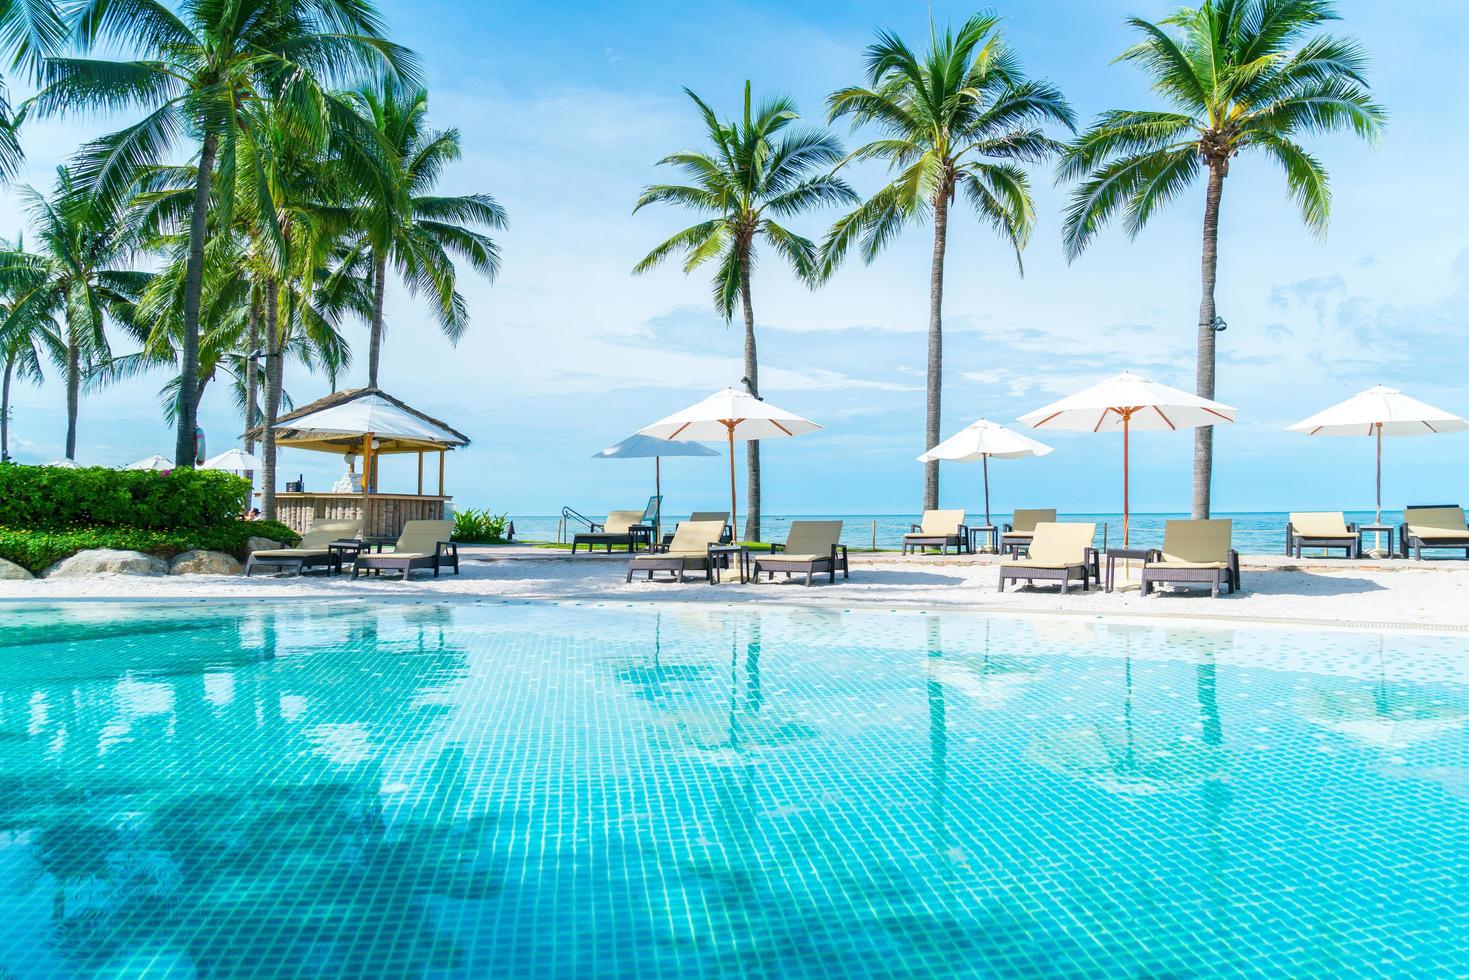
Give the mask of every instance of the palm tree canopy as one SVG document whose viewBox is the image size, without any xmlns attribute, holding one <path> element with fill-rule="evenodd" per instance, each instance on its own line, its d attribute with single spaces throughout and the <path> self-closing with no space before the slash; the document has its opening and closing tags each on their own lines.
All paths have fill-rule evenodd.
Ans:
<svg viewBox="0 0 1469 980">
<path fill-rule="evenodd" d="M 1304 135 L 1348 129 L 1363 138 L 1376 138 L 1385 123 L 1385 112 L 1371 100 L 1365 51 L 1355 39 L 1318 32 L 1324 24 L 1339 18 L 1329 0 L 1209 0 L 1196 8 L 1186 8 L 1155 24 L 1135 17 L 1128 22 L 1142 37 L 1117 60 L 1138 64 L 1152 79 L 1154 91 L 1170 105 L 1168 111 L 1119 110 L 1103 113 L 1089 129 L 1070 144 L 1057 174 L 1059 180 L 1080 180 L 1066 214 L 1065 247 L 1074 259 L 1108 221 L 1121 212 L 1128 235 L 1136 235 L 1156 209 L 1179 196 L 1207 167 L 1227 174 L 1230 160 L 1249 149 L 1271 157 L 1285 174 L 1289 192 L 1308 227 L 1323 235 L 1330 215 L 1330 191 L 1326 169 L 1297 142 Z"/>
<path fill-rule="evenodd" d="M 828 97 L 829 118 L 850 117 L 854 126 L 873 124 L 883 135 L 853 151 L 848 160 L 884 160 L 894 178 L 833 228 L 824 246 L 824 270 L 829 272 L 859 239 L 864 260 L 871 261 L 907 222 L 926 219 L 939 197 L 951 202 L 961 190 L 977 215 L 1012 245 L 1018 262 L 1035 224 L 1035 214 L 1029 180 L 1021 164 L 1040 162 L 1064 148 L 1044 131 L 1048 124 L 1074 129 L 1073 113 L 1057 87 L 1025 77 L 1017 55 L 1006 45 L 997 16 L 977 13 L 957 30 L 935 35 L 928 51 L 920 57 L 893 33 L 881 32 L 866 53 L 868 84 L 841 89 Z"/>
<path fill-rule="evenodd" d="M 344 209 L 344 220 L 353 223 L 360 236 L 360 251 L 385 258 L 414 295 L 431 296 L 441 328 L 452 341 L 458 341 L 468 323 L 467 306 L 459 294 L 453 257 L 461 260 L 491 281 L 497 276 L 501 261 L 499 245 L 480 229 L 503 229 L 508 222 L 504 210 L 490 194 L 438 195 L 433 191 L 448 164 L 461 158 L 461 135 L 457 129 L 434 130 L 427 123 L 428 95 L 424 89 L 407 89 L 390 82 L 361 88 L 346 95 L 364 129 L 376 135 L 372 170 L 356 181 L 355 197 Z"/>
<path fill-rule="evenodd" d="M 816 275 L 817 251 L 814 243 L 784 227 L 777 221 L 823 205 L 853 203 L 858 199 L 848 184 L 829 170 L 843 158 L 841 144 L 828 132 L 815 128 L 789 129 L 799 116 L 790 97 L 771 96 L 757 106 L 752 103 L 751 83 L 745 82 L 743 112 L 739 121 L 723 122 L 706 102 L 689 89 L 684 90 L 696 107 L 704 124 L 709 145 L 707 150 L 684 149 L 658 161 L 682 172 L 693 182 L 686 184 L 656 184 L 643 189 L 633 213 L 653 203 L 682 204 L 705 219 L 680 231 L 653 249 L 633 270 L 637 275 L 656 267 L 676 251 L 684 254 L 686 274 L 713 260 L 719 264 L 714 283 L 714 305 L 728 321 L 740 303 L 740 284 L 753 262 L 753 244 L 761 238 L 787 260 L 800 277 L 809 281 Z"/>
<path fill-rule="evenodd" d="M 43 114 L 83 111 L 143 111 L 147 114 L 135 124 L 85 145 L 79 155 L 78 180 L 84 187 L 110 201 L 121 200 L 139 173 L 161 162 L 183 138 L 214 134 L 221 139 L 220 171 L 227 172 L 237 164 L 234 158 L 246 115 L 268 102 L 288 113 L 296 139 L 322 144 L 329 121 L 347 113 L 328 88 L 379 74 L 416 77 L 416 61 L 408 51 L 383 39 L 383 25 L 371 5 L 360 0 L 183 0 L 176 13 L 156 0 L 83 0 L 74 14 L 79 44 L 114 43 L 141 49 L 145 56 L 133 61 L 49 57 L 42 61 L 39 73 L 43 87 L 32 103 Z"/>
</svg>

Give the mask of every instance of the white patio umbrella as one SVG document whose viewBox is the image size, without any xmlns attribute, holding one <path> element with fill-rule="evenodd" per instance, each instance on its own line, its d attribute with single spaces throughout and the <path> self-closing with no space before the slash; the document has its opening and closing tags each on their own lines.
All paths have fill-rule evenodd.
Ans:
<svg viewBox="0 0 1469 980">
<path fill-rule="evenodd" d="M 638 434 L 662 439 L 690 442 L 727 440 L 730 460 L 731 524 L 734 540 L 738 540 L 735 477 L 734 440 L 752 441 L 794 436 L 820 430 L 822 426 L 730 386 L 687 408 L 639 430 Z"/>
<path fill-rule="evenodd" d="M 175 467 L 173 461 L 158 454 L 155 454 L 121 467 L 124 470 L 149 470 L 160 471 L 171 470 Z"/>
<path fill-rule="evenodd" d="M 256 471 L 263 468 L 263 463 L 259 458 L 238 448 L 232 448 L 209 459 L 202 465 L 203 469 L 231 471 L 235 472 Z"/>
<path fill-rule="evenodd" d="M 717 457 L 718 452 L 696 442 L 684 442 L 634 434 L 615 444 L 604 449 L 593 455 L 592 459 L 610 459 L 651 458 L 655 459 L 655 494 L 658 499 L 657 523 L 661 527 L 661 457 Z"/>
<path fill-rule="evenodd" d="M 917 458 L 920 463 L 941 460 L 964 462 L 982 460 L 984 485 L 986 525 L 991 526 L 988 469 L 989 459 L 1015 459 L 1033 456 L 1043 456 L 1052 452 L 1053 448 L 1024 436 L 997 423 L 981 418 Z"/>
<path fill-rule="evenodd" d="M 72 459 L 61 458 L 43 465 L 50 467 L 68 469 L 79 469 L 83 467 Z"/>
<path fill-rule="evenodd" d="M 1469 429 L 1469 421 L 1405 395 L 1398 390 L 1384 386 L 1375 386 L 1293 425 L 1288 426 L 1288 430 L 1314 435 L 1371 437 L 1375 439 L 1377 467 L 1376 480 L 1376 522 L 1381 523 L 1382 440 L 1384 436 L 1410 436 L 1457 432 Z"/>
<path fill-rule="evenodd" d="M 1130 515 L 1129 494 L 1129 463 L 1130 431 L 1135 430 L 1175 430 L 1235 421 L 1237 409 L 1184 391 L 1154 382 L 1131 372 L 1124 372 L 1023 416 L 1018 420 L 1033 428 L 1065 429 L 1096 432 L 1121 430 L 1123 434 L 1123 547 L 1128 545 Z"/>
</svg>

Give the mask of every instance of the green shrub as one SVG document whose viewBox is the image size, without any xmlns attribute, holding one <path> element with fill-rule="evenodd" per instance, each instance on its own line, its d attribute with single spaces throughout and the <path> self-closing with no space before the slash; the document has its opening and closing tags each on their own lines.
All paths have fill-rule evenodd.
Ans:
<svg viewBox="0 0 1469 980">
<path fill-rule="evenodd" d="M 464 543 L 502 543 L 506 540 L 505 533 L 509 523 L 507 514 L 494 514 L 488 510 L 465 509 L 456 512 L 453 531 L 451 536 L 453 541 Z"/>
<path fill-rule="evenodd" d="M 106 548 L 135 550 L 167 559 L 194 548 L 229 553 L 242 560 L 246 557 L 246 545 L 250 537 L 259 536 L 293 545 L 300 539 L 297 534 L 278 522 L 247 522 L 235 519 L 211 528 L 177 531 L 131 528 L 103 527 L 54 530 L 23 530 L 0 527 L 0 556 L 39 574 L 57 562 L 83 550 Z"/>
<path fill-rule="evenodd" d="M 176 531 L 219 527 L 238 522 L 250 499 L 250 484 L 242 478 L 221 471 L 177 470 L 168 472 L 115 470 L 101 467 L 75 469 L 30 466 L 8 463 L 0 465 L 0 528 L 43 530 L 110 527 Z"/>
</svg>

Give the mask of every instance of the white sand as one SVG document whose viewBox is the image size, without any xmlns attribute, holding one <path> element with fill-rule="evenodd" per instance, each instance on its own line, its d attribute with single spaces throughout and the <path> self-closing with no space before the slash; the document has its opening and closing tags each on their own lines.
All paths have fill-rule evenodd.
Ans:
<svg viewBox="0 0 1469 980">
<path fill-rule="evenodd" d="M 320 577 L 106 576 L 82 579 L 0 582 L 0 600 L 115 598 L 165 600 L 172 598 L 268 599 L 365 597 L 447 601 L 508 599 L 813 603 L 851 608 L 964 608 L 1012 612 L 1056 612 L 1129 618 L 1159 616 L 1206 620 L 1292 621 L 1333 626 L 1469 629 L 1469 563 L 1460 561 L 1420 562 L 1325 561 L 1294 563 L 1278 557 L 1246 560 L 1243 593 L 1214 600 L 1199 591 L 1143 597 L 1134 590 L 1105 594 L 1095 589 L 1061 596 L 1054 586 L 996 592 L 996 560 L 853 555 L 850 581 L 806 587 L 796 583 L 706 585 L 701 577 L 680 585 L 664 581 L 624 583 L 626 556 L 586 556 L 520 547 L 465 549 L 462 574 L 435 578 L 421 571 L 407 584 L 395 578 Z"/>
</svg>

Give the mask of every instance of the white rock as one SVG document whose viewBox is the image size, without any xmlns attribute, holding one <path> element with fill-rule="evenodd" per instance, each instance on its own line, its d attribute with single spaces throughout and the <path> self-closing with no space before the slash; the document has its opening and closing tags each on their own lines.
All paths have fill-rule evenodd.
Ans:
<svg viewBox="0 0 1469 980">
<path fill-rule="evenodd" d="M 19 565 L 6 559 L 0 558 L 0 580 L 29 580 L 34 578 L 31 572 Z"/>
<path fill-rule="evenodd" d="M 85 577 L 102 573 L 131 575 L 165 575 L 168 570 L 168 563 L 161 559 L 137 551 L 114 549 L 92 549 L 82 551 L 53 565 L 44 573 L 44 577 L 70 578 Z"/>
<path fill-rule="evenodd" d="M 242 566 L 233 556 L 222 552 L 203 550 L 190 550 L 175 557 L 170 564 L 168 574 L 173 575 L 199 574 L 216 575 L 235 575 L 241 572 Z"/>
</svg>

